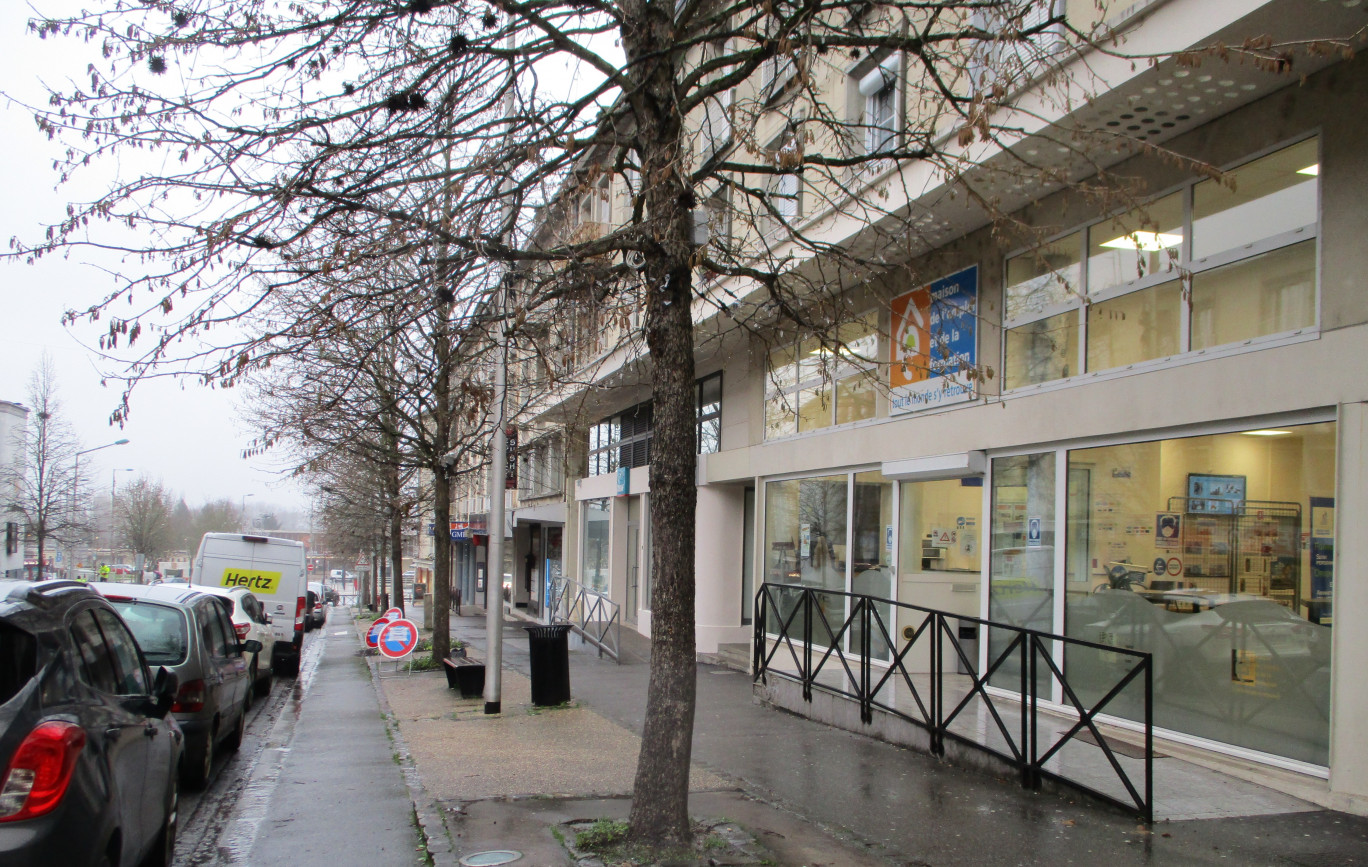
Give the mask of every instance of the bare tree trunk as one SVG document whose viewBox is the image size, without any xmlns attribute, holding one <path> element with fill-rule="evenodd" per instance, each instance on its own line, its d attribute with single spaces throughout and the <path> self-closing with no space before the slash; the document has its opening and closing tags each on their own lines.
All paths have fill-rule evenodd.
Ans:
<svg viewBox="0 0 1368 867">
<path fill-rule="evenodd" d="M 630 824 L 632 837 L 653 845 L 677 845 L 689 842 L 688 789 L 696 695 L 694 542 L 696 491 L 696 430 L 690 254 L 693 194 L 679 171 L 680 112 L 674 111 L 674 74 L 670 64 L 656 64 L 656 72 L 638 94 L 637 118 L 649 117 L 638 138 L 655 144 L 641 154 L 645 184 L 646 210 L 658 248 L 647 255 L 646 337 L 650 353 L 653 396 L 653 442 L 650 472 L 653 582 L 652 655 L 644 729 L 634 788 Z M 652 25 L 647 41 L 667 47 L 672 27 L 663 12 L 653 8 L 642 11 Z M 629 53 L 644 47 L 628 45 Z"/>
<path fill-rule="evenodd" d="M 450 484 L 444 468 L 439 466 L 434 473 L 434 507 L 433 584 L 428 602 L 432 607 L 430 619 L 433 632 L 433 659 L 444 659 L 450 652 L 451 553 L 450 522 L 451 509 Z"/>
<path fill-rule="evenodd" d="M 404 598 L 402 559 L 402 512 L 400 506 L 400 473 L 397 466 L 390 469 L 390 488 L 391 504 L 389 526 L 390 567 L 393 575 L 393 588 L 395 603 L 408 614 L 403 602 Z"/>
</svg>

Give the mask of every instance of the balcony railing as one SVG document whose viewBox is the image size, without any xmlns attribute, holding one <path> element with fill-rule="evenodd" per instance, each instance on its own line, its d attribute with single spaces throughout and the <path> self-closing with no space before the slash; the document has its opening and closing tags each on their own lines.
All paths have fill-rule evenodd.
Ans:
<svg viewBox="0 0 1368 867">
<path fill-rule="evenodd" d="M 868 726 L 878 709 L 926 731 L 932 753 L 942 756 L 949 741 L 992 754 L 1018 770 L 1023 787 L 1036 789 L 1048 778 L 1153 821 L 1153 666 L 1150 654 L 868 596 L 791 585 L 765 584 L 758 590 L 755 607 L 753 679 L 781 678 L 801 684 L 803 700 L 811 702 L 814 689 L 843 697 L 859 704 L 861 721 Z M 1102 713 L 1117 713 L 1124 703 L 1124 715 L 1142 724 L 1143 755 L 1131 755 L 1099 730 L 1097 718 Z M 1101 664 L 1086 666 L 1085 682 L 1070 684 L 1056 650 Z M 985 632 L 994 636 L 983 671 L 965 636 Z M 1090 752 L 1064 757 L 1065 748 L 1081 744 Z M 1058 691 L 1064 707 L 1042 708 Z M 1096 747 L 1106 762 L 1097 761 Z"/>
</svg>

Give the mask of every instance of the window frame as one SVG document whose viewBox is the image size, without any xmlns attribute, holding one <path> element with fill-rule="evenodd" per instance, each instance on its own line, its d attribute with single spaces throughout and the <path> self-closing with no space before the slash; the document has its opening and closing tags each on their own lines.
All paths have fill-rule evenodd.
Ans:
<svg viewBox="0 0 1368 867">
<path fill-rule="evenodd" d="M 1209 178 L 1196 175 L 1149 196 L 1141 206 L 1119 209 L 1046 238 L 1041 246 L 1057 243 L 1078 234 L 1078 287 L 1069 300 L 1047 304 L 1008 319 L 1004 305 L 1000 346 L 1004 383 L 1008 376 L 1007 336 L 1011 330 L 1055 316 L 1072 313 L 1076 318 L 1077 338 L 1076 357 L 1070 359 L 1070 367 L 1078 372 L 1067 377 L 1023 384 L 1003 391 L 1004 396 L 1060 387 L 1082 380 L 1114 376 L 1307 339 L 1318 335 L 1321 327 L 1322 281 L 1320 277 L 1323 191 L 1318 180 L 1315 222 L 1234 245 L 1196 260 L 1192 258 L 1195 190 Z M 1314 314 L 1310 325 L 1196 350 L 1192 350 L 1192 278 L 1309 241 L 1316 241 Z M 1180 282 L 1178 349 L 1175 353 L 1115 367 L 1094 370 L 1088 368 L 1088 312 L 1091 306 L 1174 282 Z M 1175 194 L 1181 195 L 1183 237 L 1178 258 L 1171 269 L 1157 271 L 1090 293 L 1088 266 L 1092 234 L 1113 221 Z M 1318 128 L 1251 153 L 1222 167 L 1229 173 L 1284 150 L 1315 140 L 1318 166 L 1323 161 L 1323 134 Z M 1009 252 L 1002 260 L 1003 292 L 1011 288 L 1006 278 L 1009 262 L 1038 248 L 1028 247 Z"/>
</svg>

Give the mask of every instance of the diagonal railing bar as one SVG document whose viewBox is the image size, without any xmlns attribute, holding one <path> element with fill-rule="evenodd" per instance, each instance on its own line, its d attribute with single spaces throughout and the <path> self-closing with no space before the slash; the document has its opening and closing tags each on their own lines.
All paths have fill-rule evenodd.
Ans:
<svg viewBox="0 0 1368 867">
<path fill-rule="evenodd" d="M 947 739 L 990 753 L 1020 769 L 1023 786 L 1036 788 L 1046 777 L 1138 814 L 1147 823 L 1153 816 L 1153 704 L 1155 673 L 1151 654 L 899 602 L 841 591 L 763 584 L 756 596 L 754 680 L 764 682 L 769 674 L 802 684 L 804 699 L 810 701 L 813 688 L 858 702 L 863 723 L 872 723 L 875 708 L 928 731 L 931 752 L 942 756 Z M 1096 718 L 1143 677 L 1143 725 L 1145 749 L 1142 792 L 1101 733 Z M 1060 643 L 1066 648 L 1083 648 L 1136 660 L 1095 702 L 1084 702 L 1049 649 Z M 1086 728 L 1091 733 L 1130 800 L 1123 799 L 1044 767 Z M 1009 633 L 1005 646 L 984 655 L 983 671 L 961 644 L 950 625 L 951 618 L 981 630 Z M 990 717 L 1008 752 L 950 729 L 977 699 Z M 1048 724 L 1051 738 L 1059 734 L 1040 707 L 1043 690 L 1047 702 L 1055 682 L 1076 719 L 1043 753 L 1037 747 Z M 967 690 L 947 714 L 945 705 L 947 666 L 957 662 L 967 675 Z M 927 687 L 919 689 L 908 658 L 919 647 L 926 647 L 931 665 Z M 847 613 L 836 630 L 821 600 L 843 596 Z M 889 686 L 902 683 L 921 717 L 896 707 Z M 1003 675 L 1020 682 L 1015 695 L 990 693 L 991 681 Z M 835 658 L 845 676 L 840 684 L 818 683 L 817 677 Z M 897 619 L 886 619 L 881 606 L 912 620 L 903 631 L 906 641 L 895 640 Z M 1020 707 L 1020 731 L 1014 734 L 1003 714 L 1005 702 Z M 781 646 L 787 648 L 797 672 L 772 667 Z M 782 591 L 798 601 L 785 618 L 779 598 Z M 815 629 L 824 630 L 821 646 L 813 641 Z M 1016 660 L 1018 671 L 1009 675 L 1006 665 Z"/>
<path fill-rule="evenodd" d="M 1038 636 L 1032 636 L 1032 653 L 1037 653 L 1061 684 L 1063 691 L 1079 715 L 1079 720 L 1043 755 L 1033 756 L 1032 763 L 1042 767 L 1067 744 L 1079 730 L 1086 726 L 1095 739 L 1122 784 L 1135 802 L 1137 807 L 1144 808 L 1144 799 L 1136 789 L 1105 738 L 1094 722 L 1094 717 L 1114 698 L 1135 680 L 1149 662 L 1148 658 L 1132 669 L 1101 699 L 1094 704 L 1091 710 L 1086 708 L 1066 680 Z"/>
<path fill-rule="evenodd" d="M 548 608 L 551 621 L 569 624 L 573 631 L 598 650 L 601 656 L 606 655 L 620 662 L 620 646 L 619 642 L 620 616 L 619 607 L 603 594 L 586 587 L 571 579 L 566 578 L 553 583 Z"/>
<path fill-rule="evenodd" d="M 1024 741 L 1018 743 L 1009 731 L 1007 724 L 1000 715 L 995 697 L 986 691 L 986 687 L 994 674 L 998 672 L 1012 654 L 1024 647 L 1025 638 L 1024 634 L 1017 634 L 998 657 L 985 671 L 982 675 L 970 674 L 971 687 L 954 709 L 939 722 L 943 726 L 948 727 L 976 696 L 983 702 L 998 728 L 999 732 L 1011 750 L 1011 758 L 1019 762 L 1026 760 L 1026 745 Z M 949 634 L 948 624 L 942 619 L 939 625 Z"/>
</svg>

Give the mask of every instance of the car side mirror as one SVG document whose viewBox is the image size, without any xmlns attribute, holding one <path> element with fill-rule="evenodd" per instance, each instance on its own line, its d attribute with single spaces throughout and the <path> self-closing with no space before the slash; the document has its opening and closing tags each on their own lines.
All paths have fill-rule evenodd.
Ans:
<svg viewBox="0 0 1368 867">
<path fill-rule="evenodd" d="M 158 666 L 153 685 L 152 706 L 150 715 L 159 718 L 165 718 L 173 705 L 179 688 L 179 682 L 176 674 L 163 666 Z"/>
<path fill-rule="evenodd" d="M 237 648 L 240 653 L 249 654 L 259 653 L 263 649 L 263 645 L 259 640 L 253 639 L 248 639 L 238 644 Z"/>
</svg>

